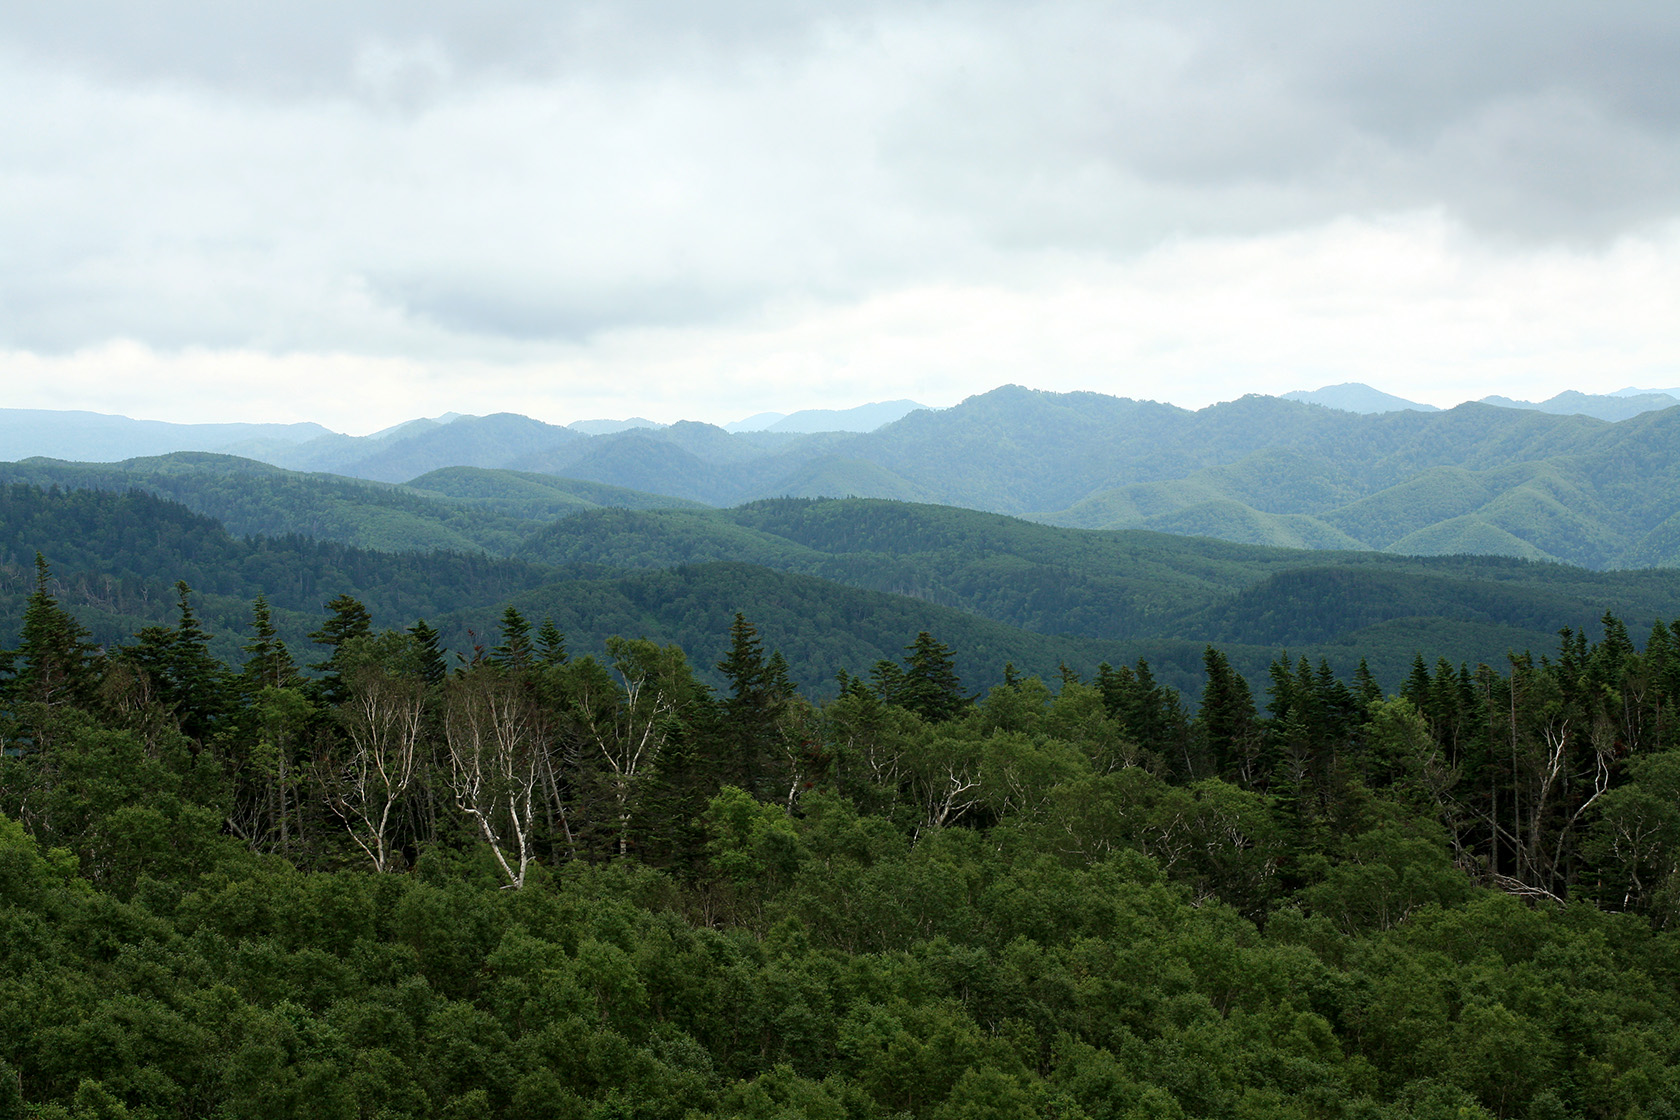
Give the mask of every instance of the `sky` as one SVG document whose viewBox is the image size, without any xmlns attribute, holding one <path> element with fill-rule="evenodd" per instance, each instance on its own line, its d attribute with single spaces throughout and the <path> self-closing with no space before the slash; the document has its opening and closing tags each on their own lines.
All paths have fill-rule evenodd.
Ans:
<svg viewBox="0 0 1680 1120">
<path fill-rule="evenodd" d="M 630 416 L 711 421 L 905 398 L 940 407 L 1006 383 L 1167 401 L 1185 406 L 1355 381 L 1424 403 L 1680 385 L 1680 4 L 1549 0 L 959 3 L 773 0 L 579 2 L 365 0 L 248 5 L 215 0 L 56 0 L 0 5 L 0 407 L 78 409 L 187 422 L 311 420 L 358 435 L 419 415 L 513 411 L 555 423 Z"/>
</svg>

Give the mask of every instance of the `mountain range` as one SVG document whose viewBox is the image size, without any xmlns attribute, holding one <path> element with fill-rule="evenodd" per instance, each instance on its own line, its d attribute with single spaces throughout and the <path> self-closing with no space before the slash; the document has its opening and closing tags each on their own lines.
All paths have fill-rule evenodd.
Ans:
<svg viewBox="0 0 1680 1120">
<path fill-rule="evenodd" d="M 1356 413 L 1302 401 L 1256 395 L 1196 410 L 1091 393 L 1055 394 L 1006 385 L 945 410 L 919 410 L 869 432 L 735 432 L 695 421 L 591 435 L 512 414 L 415 421 L 366 438 L 293 427 L 261 431 L 227 445 L 247 462 L 225 467 L 248 487 L 291 487 L 286 470 L 340 477 L 339 490 L 365 503 L 372 491 L 343 491 L 350 478 L 403 485 L 380 499 L 390 508 L 378 518 L 346 513 L 344 531 L 368 547 L 511 548 L 520 528 L 495 528 L 497 518 L 549 517 L 601 505 L 725 506 L 771 497 L 879 497 L 1011 514 L 1074 529 L 1144 529 L 1286 548 L 1384 551 L 1408 555 L 1475 553 L 1560 561 L 1592 568 L 1680 565 L 1680 405 L 1619 420 L 1472 402 L 1434 413 L 1415 410 Z M 472 507 L 412 538 L 394 507 L 427 495 Z M 105 467 L 104 476 L 163 473 L 144 484 L 167 497 L 185 463 Z M 232 490 L 210 512 L 236 531 L 274 531 L 262 521 L 246 523 Z M 44 463 L 9 467 L 10 478 L 43 478 Z M 1656 394 L 1604 398 L 1649 404 Z M 504 471 L 493 479 L 459 472 Z"/>
<path fill-rule="evenodd" d="M 1680 403 L 1680 388 L 1663 390 L 1627 388 L 1611 394 L 1587 394 L 1571 390 L 1539 402 L 1522 401 L 1500 396 L 1485 396 L 1476 403 L 1568 415 L 1581 415 L 1612 421 L 1627 419 L 1643 412 L 1665 409 Z M 1379 413 L 1408 410 L 1426 412 L 1440 411 L 1436 405 L 1408 400 L 1359 383 L 1346 383 L 1310 391 L 1295 391 L 1283 394 L 1283 398 L 1356 413 Z"/>
</svg>

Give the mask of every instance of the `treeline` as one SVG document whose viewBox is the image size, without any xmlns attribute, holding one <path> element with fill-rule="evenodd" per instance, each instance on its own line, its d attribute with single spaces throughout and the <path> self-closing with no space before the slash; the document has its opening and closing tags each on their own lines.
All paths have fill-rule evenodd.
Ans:
<svg viewBox="0 0 1680 1120">
<path fill-rule="evenodd" d="M 17 645 L 0 665 L 0 922 L 0 1116 L 1019 1117 L 1664 1117 L 1680 1094 L 1680 730 L 1680 624 L 1655 627 L 1641 650 L 1610 615 L 1597 642 L 1567 631 L 1555 656 L 1473 668 L 1419 659 L 1400 693 L 1280 654 L 1259 699 L 1218 649 L 1206 650 L 1203 694 L 1193 710 L 1143 662 L 1043 680 L 1004 667 L 1002 685 L 973 696 L 935 635 L 841 678 L 836 699 L 811 704 L 747 618 L 736 615 L 711 690 L 677 647 L 621 638 L 579 657 L 555 624 L 506 607 L 496 633 L 453 655 L 425 621 L 381 631 L 351 595 L 327 603 L 308 654 L 292 654 L 259 597 L 236 665 L 217 660 L 187 584 L 176 586 L 175 620 L 100 650 L 61 605 L 39 558 Z"/>
</svg>

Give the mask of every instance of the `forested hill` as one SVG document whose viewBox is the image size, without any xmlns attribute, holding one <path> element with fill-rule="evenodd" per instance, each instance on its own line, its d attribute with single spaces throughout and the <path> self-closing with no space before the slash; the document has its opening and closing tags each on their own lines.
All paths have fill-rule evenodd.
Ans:
<svg viewBox="0 0 1680 1120">
<path fill-rule="evenodd" d="M 1620 422 L 1467 404 L 1445 412 L 1356 415 L 1274 398 L 1252 397 L 1196 411 L 1093 394 L 1051 394 L 1010 387 L 970 399 L 949 410 L 918 412 L 872 433 L 812 435 L 775 440 L 690 424 L 573 440 L 496 464 L 728 505 L 766 496 L 876 496 L 1035 516 L 1060 524 L 1097 528 L 1133 527 L 1290 547 L 1379 549 L 1410 554 L 1486 553 L 1559 560 L 1591 567 L 1675 565 L 1680 552 L 1680 408 L 1648 413 Z"/>
<path fill-rule="evenodd" d="M 734 559 L 955 607 L 1033 631 L 1109 639 L 1178 639 L 1314 653 L 1350 666 L 1363 656 L 1387 681 L 1403 671 L 1419 648 L 1442 648 L 1456 661 L 1497 663 L 1509 651 L 1548 649 L 1560 627 L 1585 629 L 1608 610 L 1642 626 L 1680 611 L 1680 571 L 1603 572 L 1496 557 L 1409 558 L 1375 553 L 1331 553 L 1252 546 L 1139 531 L 1070 531 L 997 515 L 936 506 L 880 501 L 779 499 L 718 511 L 593 511 L 557 523 L 532 537 L 521 556 L 548 563 L 662 567 Z"/>
<path fill-rule="evenodd" d="M 1104 660 L 1118 665 L 1148 657 L 1176 688 L 1195 689 L 1202 647 L 1188 640 L 1131 635 L 1111 640 L 1035 633 L 946 606 L 746 564 L 710 563 L 663 571 L 624 571 L 600 565 L 551 565 L 449 552 L 389 554 L 302 538 L 232 538 L 213 521 L 146 494 L 85 490 L 54 493 L 16 484 L 0 489 L 0 648 L 8 648 L 22 629 L 36 553 L 49 559 L 54 593 L 101 645 L 115 647 L 143 628 L 170 622 L 177 608 L 177 580 L 190 586 L 213 653 L 231 662 L 252 638 L 252 602 L 264 595 L 278 636 L 297 650 L 309 650 L 331 600 L 348 594 L 365 604 L 376 626 L 402 628 L 423 619 L 438 630 L 442 646 L 468 660 L 487 647 L 505 608 L 513 604 L 535 619 L 552 618 L 577 651 L 600 651 L 614 635 L 680 643 L 700 656 L 699 673 L 713 681 L 734 612 L 750 614 L 787 660 L 791 680 L 815 693 L 833 693 L 838 672 L 863 673 L 879 660 L 896 658 L 920 630 L 936 632 L 955 652 L 959 667 L 976 688 L 989 687 L 1011 661 L 1022 671 L 1054 676 L 1064 662 L 1089 673 Z M 1244 669 L 1259 675 L 1271 651 L 1238 648 L 1233 655 Z"/>
<path fill-rule="evenodd" d="M 774 437 L 771 433 L 737 433 L 692 423 L 560 441 L 534 451 L 518 430 L 508 432 L 503 457 L 455 460 L 585 479 L 724 505 L 773 496 L 875 496 L 1041 517 L 1059 524 L 1098 528 L 1132 527 L 1294 547 L 1380 549 L 1410 554 L 1486 553 L 1559 560 L 1591 567 L 1674 565 L 1680 556 L 1680 408 L 1642 414 L 1620 422 L 1471 403 L 1446 411 L 1358 415 L 1276 398 L 1249 397 L 1196 411 L 1090 393 L 1054 394 L 1007 386 L 941 411 L 919 411 L 871 433 Z M 329 468 L 402 482 L 402 472 L 345 465 Z M 455 423 L 424 439 L 461 441 Z"/>
<path fill-rule="evenodd" d="M 68 589 L 145 607 L 153 584 L 127 573 L 62 587 L 44 563 L 7 575 L 21 625 L 0 667 L 0 1117 L 82 1120 L 548 1120 L 554 1118 L 921 1120 L 1034 1117 L 1196 1120 L 1663 1120 L 1680 1095 L 1680 624 L 1665 620 L 1638 642 L 1617 619 L 1559 637 L 1553 657 L 1458 667 L 1426 647 L 1399 686 L 1278 655 L 1252 691 L 1219 648 L 1203 650 L 1201 699 L 1190 704 L 1141 666 L 1001 673 L 983 690 L 929 632 L 848 677 L 838 695 L 816 703 L 793 688 L 791 660 L 742 614 L 730 618 L 718 654 L 621 637 L 589 650 L 518 606 L 554 568 L 441 554 L 396 557 L 304 541 L 233 540 L 211 522 L 150 495 L 12 488 L 1 492 L 0 527 L 98 571 L 170 562 L 204 584 L 320 596 L 357 579 L 402 629 L 382 632 L 365 603 L 342 591 L 323 607 L 314 644 L 288 648 L 259 602 L 234 657 L 217 656 L 198 591 L 170 588 L 155 623 L 98 650 L 65 604 Z M 873 592 L 819 599 L 822 580 L 730 564 L 644 573 L 646 618 L 690 592 L 710 612 L 759 574 L 797 641 L 860 634 L 857 610 L 918 610 L 1029 649 L 1023 631 Z M 432 608 L 451 585 L 503 604 L 480 652 L 455 666 L 407 609 Z M 531 605 L 589 608 L 591 588 L 571 582 Z"/>
<path fill-rule="evenodd" d="M 862 496 L 925 502 L 1027 516 L 1077 528 L 1138 528 L 1286 547 L 1378 550 L 1417 555 L 1476 553 L 1558 560 L 1592 568 L 1680 566 L 1680 406 L 1613 422 L 1583 415 L 1474 403 L 1443 411 L 1357 414 L 1286 399 L 1252 396 L 1194 411 L 1091 393 L 1047 394 L 1010 385 L 939 411 L 921 410 L 870 433 L 730 432 L 694 421 L 591 436 L 511 414 L 412 423 L 374 437 L 323 436 L 302 442 L 251 441 L 229 450 L 298 470 L 420 485 L 452 467 L 502 473 L 508 494 L 498 497 L 477 481 L 480 509 L 518 516 L 532 505 L 531 477 L 543 475 L 716 506 L 778 496 Z M 496 547 L 498 529 L 465 524 L 457 527 L 482 547 Z M 597 506 L 632 503 L 584 499 Z"/>
<path fill-rule="evenodd" d="M 574 512 L 601 508 L 700 508 L 700 503 L 592 482 L 516 472 L 462 467 L 439 469 L 402 486 L 328 474 L 291 471 L 239 456 L 183 452 L 110 464 L 89 464 L 40 459 L 0 464 L 0 483 L 22 483 L 37 487 L 86 488 L 122 492 L 134 487 L 177 502 L 221 522 L 231 534 L 277 537 L 293 534 L 379 551 L 449 550 L 511 556 L 538 527 Z"/>
<path fill-rule="evenodd" d="M 591 510 L 551 523 L 497 520 L 509 534 L 530 533 L 517 559 L 456 551 L 386 553 L 293 535 L 234 538 L 211 520 L 137 491 L 47 490 L 16 484 L 0 491 L 0 555 L 13 590 L 27 585 L 37 551 L 52 562 L 66 604 L 106 643 L 168 616 L 177 579 L 197 590 L 220 656 L 231 657 L 247 636 L 250 602 L 265 593 L 285 639 L 305 646 L 327 600 L 348 593 L 366 601 L 381 625 L 404 626 L 425 617 L 454 649 L 469 655 L 510 601 L 534 618 L 553 617 L 581 648 L 597 649 L 612 634 L 678 642 L 712 664 L 734 611 L 746 612 L 789 659 L 796 683 L 817 693 L 833 691 L 835 675 L 894 657 L 917 631 L 930 630 L 953 647 L 963 672 L 982 688 L 1012 659 L 1022 671 L 1054 675 L 1062 662 L 1083 673 L 1145 657 L 1173 687 L 1192 694 L 1199 688 L 1202 649 L 1216 643 L 1257 687 L 1281 649 L 1351 672 L 1362 658 L 1387 688 L 1401 680 L 1422 650 L 1459 664 L 1502 663 L 1508 652 L 1551 650 L 1562 627 L 1585 631 L 1608 611 L 1637 628 L 1680 614 L 1680 571 L 1604 572 L 1500 558 L 1415 558 L 1275 549 L 1146 533 L 1067 530 L 956 508 L 867 500 L 775 500 L 728 510 Z M 296 475 L 268 480 L 344 518 L 372 513 L 447 528 L 505 516 L 462 505 L 447 519 L 415 493 Z M 0 605 L 0 621 L 16 627 L 21 599 Z M 468 492 L 483 473 L 435 482 Z M 263 493 L 236 479 L 224 483 L 228 494 Z"/>
</svg>

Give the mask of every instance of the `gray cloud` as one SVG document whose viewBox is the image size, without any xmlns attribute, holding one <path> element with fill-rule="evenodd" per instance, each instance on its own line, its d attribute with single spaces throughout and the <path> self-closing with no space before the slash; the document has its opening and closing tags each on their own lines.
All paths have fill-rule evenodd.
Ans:
<svg viewBox="0 0 1680 1120">
<path fill-rule="evenodd" d="M 63 0 L 0 11 L 0 255 L 0 344 L 55 351 L 125 336 L 156 345 L 518 354 L 620 328 L 742 318 L 779 299 L 853 300 L 901 285 L 1003 280 L 1054 256 L 1121 257 L 1181 236 L 1262 233 L 1357 216 L 1437 208 L 1490 239 L 1594 245 L 1680 213 L 1680 11 L 1671 4 L 1009 3 L 444 3 L 148 4 Z"/>
</svg>

